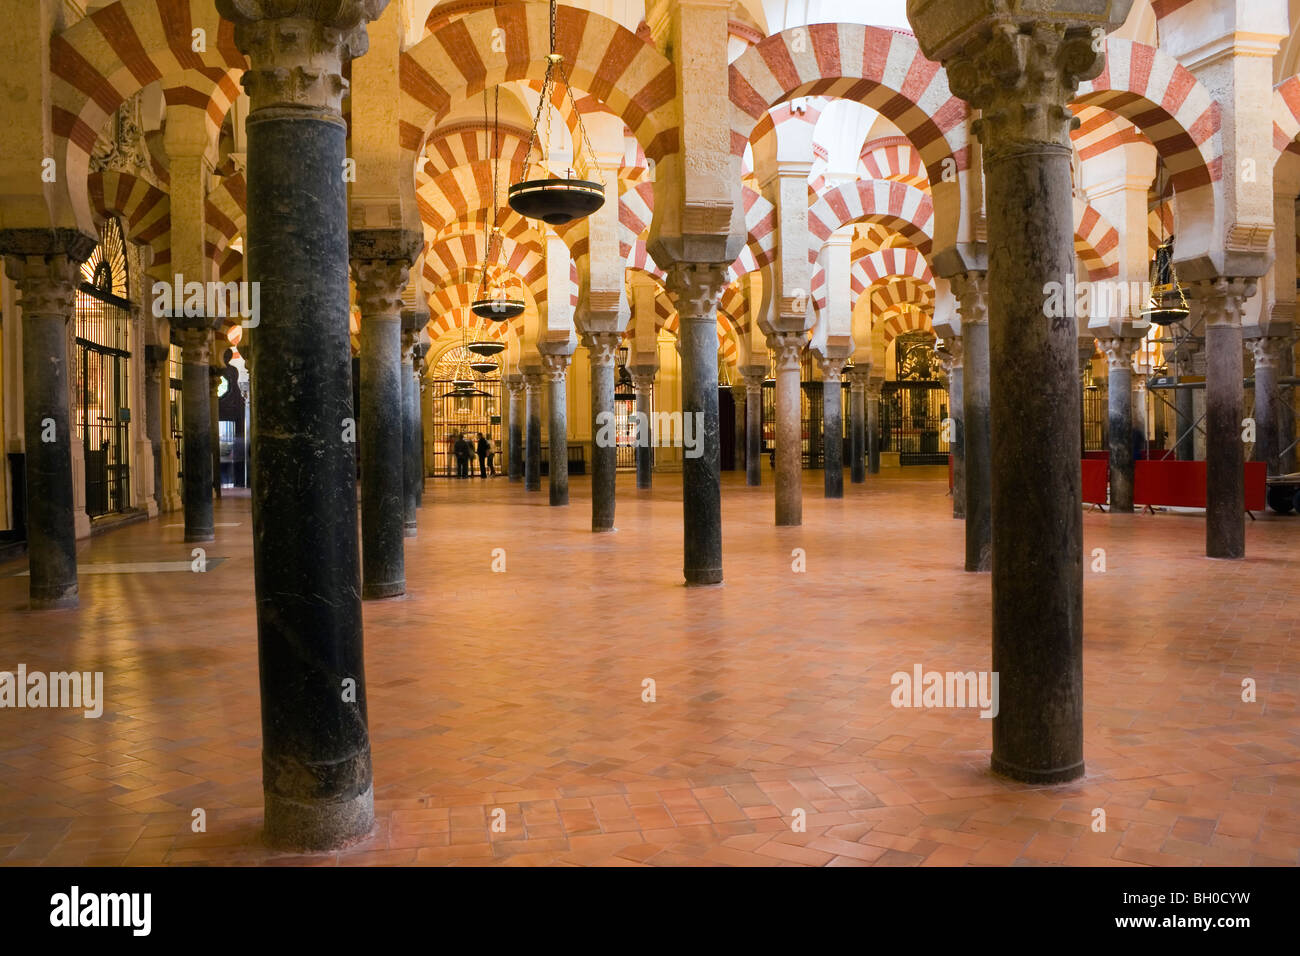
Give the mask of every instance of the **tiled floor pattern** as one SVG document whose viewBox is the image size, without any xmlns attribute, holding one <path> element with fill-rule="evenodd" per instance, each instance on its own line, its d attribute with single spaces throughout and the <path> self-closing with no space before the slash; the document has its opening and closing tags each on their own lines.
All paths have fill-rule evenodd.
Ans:
<svg viewBox="0 0 1300 956">
<path fill-rule="evenodd" d="M 7 864 L 385 863 L 851 865 L 1052 864 L 1297 864 L 1300 860 L 1300 599 L 1300 518 L 1248 521 L 1248 560 L 1224 563 L 1203 558 L 1203 517 L 1085 515 L 1085 549 L 1105 548 L 1106 573 L 1086 573 L 1086 779 L 1073 785 L 1035 790 L 989 773 L 990 724 L 970 710 L 893 709 L 889 676 L 899 670 L 980 670 L 989 667 L 989 577 L 962 572 L 962 522 L 952 520 L 941 469 L 904 469 L 847 488 L 843 501 L 822 500 L 820 474 L 806 474 L 803 528 L 773 528 L 771 472 L 759 490 L 724 476 L 725 587 L 695 591 L 681 587 L 680 478 L 658 474 L 652 495 L 620 476 L 617 534 L 589 534 L 589 482 L 574 478 L 572 506 L 561 510 L 505 481 L 430 481 L 417 539 L 407 541 L 408 596 L 366 606 L 367 675 L 378 824 L 373 836 L 348 851 L 301 858 L 261 847 L 260 733 L 248 498 L 221 500 L 208 574 L 86 574 L 79 611 L 30 614 L 21 564 L 0 567 L 0 670 L 104 670 L 107 708 L 98 721 L 67 710 L 0 710 L 0 862 Z M 191 551 L 171 515 L 82 542 L 83 563 L 190 561 Z M 506 573 L 491 573 L 492 549 L 506 549 Z M 792 572 L 792 549 L 805 549 L 807 573 Z M 1256 680 L 1257 701 L 1242 702 L 1242 678 Z M 193 809 L 206 810 L 206 833 L 191 832 Z M 656 702 L 642 702 L 644 679 L 655 680 Z M 806 833 L 791 829 L 796 809 L 806 812 Z M 1105 810 L 1105 832 L 1092 830 L 1096 807 Z M 504 833 L 491 828 L 496 809 L 504 811 Z"/>
</svg>

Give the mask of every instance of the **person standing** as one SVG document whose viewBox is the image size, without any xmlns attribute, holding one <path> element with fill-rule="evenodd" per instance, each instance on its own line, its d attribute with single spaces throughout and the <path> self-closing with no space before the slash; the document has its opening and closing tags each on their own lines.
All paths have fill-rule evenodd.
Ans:
<svg viewBox="0 0 1300 956">
<path fill-rule="evenodd" d="M 469 462 L 471 455 L 470 443 L 466 440 L 464 433 L 460 433 L 457 437 L 455 447 L 457 463 L 457 478 L 469 478 Z"/>
<path fill-rule="evenodd" d="M 479 432 L 477 435 L 476 451 L 479 463 L 480 479 L 486 479 L 487 475 L 487 467 L 488 461 L 491 451 L 491 447 L 483 433 Z M 495 477 L 495 470 L 493 474 Z"/>
</svg>

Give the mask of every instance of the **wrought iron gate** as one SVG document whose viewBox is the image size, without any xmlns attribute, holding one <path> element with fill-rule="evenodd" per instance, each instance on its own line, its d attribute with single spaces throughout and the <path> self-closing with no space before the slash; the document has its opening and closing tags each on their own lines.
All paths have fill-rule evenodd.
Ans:
<svg viewBox="0 0 1300 956">
<path fill-rule="evenodd" d="M 944 421 L 949 417 L 947 389 L 942 382 L 935 380 L 915 380 L 911 381 L 888 381 L 882 384 L 881 411 L 882 450 L 899 453 L 899 465 L 947 464 L 949 449 Z"/>
<path fill-rule="evenodd" d="M 459 395 L 453 394 L 454 382 L 450 380 L 429 380 L 428 387 L 432 390 L 429 439 L 432 444 L 433 466 L 431 474 L 436 477 L 454 477 L 456 473 L 456 462 L 454 454 L 454 436 L 463 432 L 472 447 L 470 474 L 476 477 L 478 467 L 476 447 L 478 433 L 482 433 L 492 442 L 495 453 L 494 464 L 499 474 L 502 460 L 502 427 L 495 390 L 500 386 L 496 380 L 476 382 L 475 394 Z"/>
</svg>

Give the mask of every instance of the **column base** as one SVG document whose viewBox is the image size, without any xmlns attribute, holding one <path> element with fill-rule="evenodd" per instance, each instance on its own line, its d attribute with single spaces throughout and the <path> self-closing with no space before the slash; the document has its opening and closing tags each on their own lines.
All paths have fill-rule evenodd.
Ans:
<svg viewBox="0 0 1300 956">
<path fill-rule="evenodd" d="M 607 525 L 598 525 L 593 522 L 592 531 L 594 533 L 613 533 L 618 530 L 611 524 Z"/>
<path fill-rule="evenodd" d="M 416 538 L 418 533 L 418 526 L 412 523 L 404 525 L 404 538 Z"/>
<path fill-rule="evenodd" d="M 687 570 L 684 575 L 686 587 L 697 587 L 720 586 L 723 582 L 723 573 L 721 567 L 714 569 L 701 569 Z"/>
<path fill-rule="evenodd" d="M 184 542 L 189 543 L 211 542 L 215 540 L 215 531 L 196 531 L 192 532 L 187 530 L 184 535 Z"/>
<path fill-rule="evenodd" d="M 1068 767 L 1045 770 L 1028 769 L 1016 766 L 1001 760 L 993 755 L 990 762 L 992 771 L 1000 775 L 1020 782 L 1044 784 L 1062 783 L 1075 780 L 1084 776 L 1085 766 L 1083 760 Z"/>
<path fill-rule="evenodd" d="M 265 793 L 265 812 L 264 839 L 268 846 L 278 849 L 309 851 L 342 849 L 367 837 L 374 828 L 373 785 L 363 793 L 345 802 L 328 804 L 308 804 L 270 793 Z"/>
<path fill-rule="evenodd" d="M 362 591 L 362 600 L 371 600 L 391 598 L 400 596 L 405 593 L 405 582 L 403 578 L 399 581 L 376 584 L 363 584 Z"/>
<path fill-rule="evenodd" d="M 29 597 L 29 609 L 33 611 L 73 609 L 79 607 L 79 595 L 75 585 L 70 594 L 66 592 L 57 596 L 44 596 L 38 597 L 34 595 Z"/>
</svg>

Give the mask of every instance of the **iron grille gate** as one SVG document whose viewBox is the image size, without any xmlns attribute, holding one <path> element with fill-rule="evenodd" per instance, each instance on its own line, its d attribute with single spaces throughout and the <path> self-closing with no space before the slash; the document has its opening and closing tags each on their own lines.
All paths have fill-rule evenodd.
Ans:
<svg viewBox="0 0 1300 956">
<path fill-rule="evenodd" d="M 451 395 L 455 383 L 448 380 L 430 380 L 427 385 L 432 391 L 430 420 L 433 461 L 432 475 L 438 477 L 455 477 L 454 435 L 464 432 L 472 447 L 470 477 L 478 477 L 478 464 L 476 447 L 477 435 L 480 431 L 491 441 L 495 453 L 493 461 L 499 475 L 501 470 L 502 430 L 496 395 Z M 495 392 L 499 386 L 497 381 L 476 381 L 476 390 Z"/>
<path fill-rule="evenodd" d="M 127 510 L 130 506 L 128 375 L 129 352 L 104 346 L 78 337 L 80 364 L 79 425 L 84 448 L 86 488 L 86 511 L 92 517 Z"/>
<path fill-rule="evenodd" d="M 948 393 L 943 383 L 936 380 L 909 381 L 888 381 L 883 383 L 880 409 L 882 442 L 882 450 L 899 453 L 899 465 L 914 465 L 947 464 L 949 449 L 942 422 L 948 417 Z"/>
<path fill-rule="evenodd" d="M 616 391 L 614 406 L 616 434 L 616 471 L 634 471 L 636 466 L 636 420 L 632 417 L 635 412 L 635 395 Z"/>
</svg>

